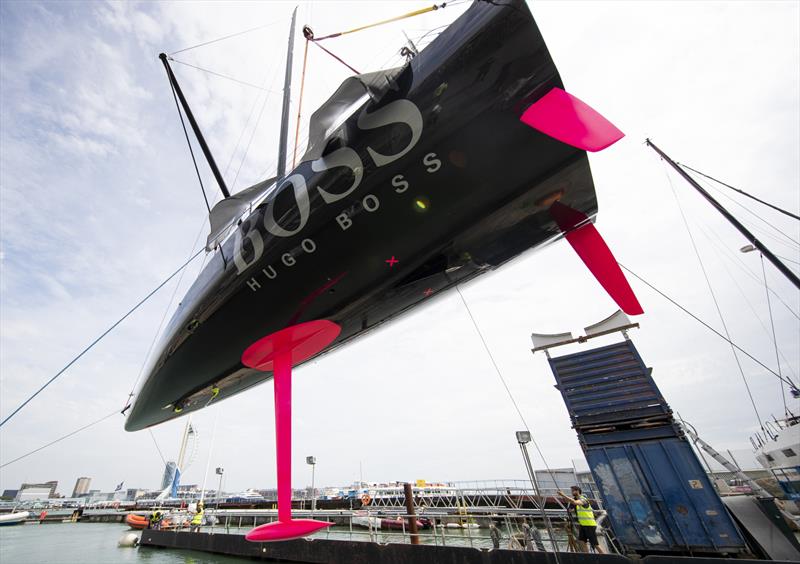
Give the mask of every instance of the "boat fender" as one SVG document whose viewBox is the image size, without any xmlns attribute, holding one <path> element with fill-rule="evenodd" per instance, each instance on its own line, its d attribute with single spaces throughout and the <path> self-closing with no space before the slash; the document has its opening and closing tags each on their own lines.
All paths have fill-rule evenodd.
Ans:
<svg viewBox="0 0 800 564">
<path fill-rule="evenodd" d="M 134 548 L 138 546 L 139 542 L 139 537 L 134 533 L 128 533 L 123 535 L 118 542 L 118 547 L 130 547 Z"/>
</svg>

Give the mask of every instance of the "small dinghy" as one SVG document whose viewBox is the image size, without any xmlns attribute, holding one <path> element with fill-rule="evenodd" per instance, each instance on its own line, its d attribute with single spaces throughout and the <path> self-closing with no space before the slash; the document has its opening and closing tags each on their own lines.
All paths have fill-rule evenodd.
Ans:
<svg viewBox="0 0 800 564">
<path fill-rule="evenodd" d="M 167 514 L 162 519 L 158 528 L 164 530 L 185 527 L 189 525 L 188 520 L 185 515 L 175 514 Z M 126 516 L 125 522 L 131 529 L 138 530 L 146 529 L 150 527 L 150 519 L 148 515 L 137 514 L 131 513 Z"/>
<path fill-rule="evenodd" d="M 143 529 L 148 528 L 149 523 L 149 519 L 147 516 L 138 514 L 128 514 L 125 519 L 126 524 L 132 529 L 139 530 Z"/>
<path fill-rule="evenodd" d="M 23 512 L 13 512 L 9 514 L 0 515 L 0 526 L 4 526 L 17 525 L 23 523 L 29 517 L 30 513 L 25 511 Z"/>
</svg>

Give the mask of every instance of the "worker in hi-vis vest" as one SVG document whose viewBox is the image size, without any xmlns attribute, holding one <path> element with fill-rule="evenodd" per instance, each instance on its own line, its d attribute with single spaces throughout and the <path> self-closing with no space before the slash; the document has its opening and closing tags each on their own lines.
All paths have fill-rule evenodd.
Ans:
<svg viewBox="0 0 800 564">
<path fill-rule="evenodd" d="M 190 532 L 199 532 L 203 520 L 204 514 L 203 506 L 199 505 L 196 512 L 191 520 Z"/>
<path fill-rule="evenodd" d="M 567 496 L 559 489 L 558 494 L 569 503 L 575 506 L 579 527 L 578 539 L 586 544 L 587 551 L 590 551 L 590 545 L 598 553 L 604 553 L 603 549 L 599 546 L 596 531 L 597 524 L 594 518 L 594 514 L 589 499 L 582 492 L 581 488 L 577 486 L 571 486 L 572 497 Z"/>
</svg>

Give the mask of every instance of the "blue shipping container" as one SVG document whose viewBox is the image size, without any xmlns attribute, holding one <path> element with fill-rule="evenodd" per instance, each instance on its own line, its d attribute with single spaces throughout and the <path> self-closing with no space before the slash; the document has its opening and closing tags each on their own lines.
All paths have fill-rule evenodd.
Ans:
<svg viewBox="0 0 800 564">
<path fill-rule="evenodd" d="M 583 433 L 594 427 L 624 424 L 628 422 L 647 420 L 661 420 L 666 424 L 671 424 L 671 411 L 652 378 L 650 369 L 646 367 L 632 342 L 626 339 L 622 342 L 577 353 L 548 359 L 576 430 Z"/>
<path fill-rule="evenodd" d="M 589 447 L 585 452 L 594 479 L 602 493 L 603 502 L 615 534 L 628 551 L 655 552 L 710 553 L 734 553 L 746 550 L 745 543 L 686 439 L 671 438 L 662 440 Z"/>
</svg>

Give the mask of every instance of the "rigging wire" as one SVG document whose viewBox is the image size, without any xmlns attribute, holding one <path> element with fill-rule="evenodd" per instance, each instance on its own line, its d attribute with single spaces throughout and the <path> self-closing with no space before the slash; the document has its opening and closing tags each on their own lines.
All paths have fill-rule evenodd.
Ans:
<svg viewBox="0 0 800 564">
<path fill-rule="evenodd" d="M 152 440 L 159 455 L 161 459 L 163 464 L 166 466 L 167 463 L 165 458 L 160 448 L 159 447 L 155 437 L 150 427 L 147 428 L 147 429 Z"/>
<path fill-rule="evenodd" d="M 725 255 L 734 259 L 734 262 L 740 270 L 746 274 L 760 286 L 762 284 L 762 280 L 744 263 L 736 252 L 730 251 L 722 241 L 722 239 L 712 228 L 711 231 L 717 240 L 715 244 Z M 770 288 L 769 291 L 794 317 L 800 320 L 800 315 L 792 309 L 792 307 L 783 300 L 780 295 Z M 701 226 L 701 230 L 706 236 L 710 238 L 706 232 Z"/>
<path fill-rule="evenodd" d="M 785 261 L 800 265 L 800 261 L 798 261 L 791 259 L 779 255 L 775 255 L 779 258 Z"/>
<path fill-rule="evenodd" d="M 96 420 L 54 440 L 48 443 L 10 461 L 4 463 L 0 465 L 1 469 L 13 463 L 23 459 L 59 442 L 95 425 L 96 425 L 106 420 L 115 415 L 121 413 L 116 408 L 114 411 Z"/>
<path fill-rule="evenodd" d="M 201 503 L 205 498 L 205 492 L 211 460 L 213 453 L 217 429 L 217 425 L 220 418 L 221 408 L 220 406 L 216 413 L 212 429 L 211 442 L 210 444 L 208 457 L 201 489 Z M 213 395 L 211 399 L 213 399 Z"/>
<path fill-rule="evenodd" d="M 743 299 L 748 306 L 754 317 L 758 321 L 768 338 L 771 337 L 770 331 L 760 316 L 731 271 L 726 263 L 723 260 L 721 263 L 726 272 Z M 717 242 L 712 239 L 708 233 L 701 227 L 701 231 L 708 241 L 717 248 L 717 250 L 727 251 L 724 246 L 720 246 Z M 783 359 L 787 367 L 795 379 L 797 375 L 783 353 L 779 351 L 780 355 Z M 756 280 L 760 286 L 762 281 Z M 773 291 L 767 288 L 768 292 Z"/>
<path fill-rule="evenodd" d="M 763 278 L 772 332 L 772 337 L 776 355 L 777 366 L 779 375 L 782 375 L 779 351 L 777 342 L 774 322 L 769 294 L 769 290 L 764 262 L 763 254 L 759 253 L 762 269 Z M 784 386 L 782 381 L 780 385 L 785 416 L 789 415 Z"/>
<path fill-rule="evenodd" d="M 339 62 L 345 66 L 357 75 L 361 73 L 342 59 L 320 44 L 316 41 L 312 39 L 312 42 L 329 55 Z"/>
<path fill-rule="evenodd" d="M 530 431 L 529 427 L 512 393 L 509 388 L 485 339 L 458 285 L 456 285 L 456 288 L 466 309 L 472 323 L 495 370 L 498 376 L 526 430 Z"/>
<path fill-rule="evenodd" d="M 705 179 L 694 179 L 710 191 L 714 192 L 740 208 L 746 213 L 753 217 L 772 230 L 771 231 L 765 230 L 762 225 L 757 226 L 750 220 L 740 219 L 741 223 L 746 223 L 752 229 L 758 231 L 764 235 L 779 243 L 795 250 L 800 246 L 800 242 L 789 235 L 727 193 Z"/>
<path fill-rule="evenodd" d="M 192 262 L 202 251 L 201 249 L 170 275 L 119 319 L 115 322 L 52 377 L 33 394 L 28 398 L 0 423 L 1 427 L 12 418 L 41 392 L 46 388 L 105 337 L 109 333 L 119 325 L 150 298 Z"/>
<path fill-rule="evenodd" d="M 254 126 L 251 132 L 249 140 L 239 164 L 231 186 L 232 190 L 235 186 L 243 165 L 252 143 L 256 132 L 270 96 L 266 96 L 263 102 Z"/>
<path fill-rule="evenodd" d="M 272 91 L 252 83 L 248 82 L 208 69 L 183 61 L 175 59 L 170 56 L 168 59 L 175 62 L 201 71 L 221 78 L 262 91 L 273 93 Z"/>
<path fill-rule="evenodd" d="M 246 120 L 235 145 L 232 151 L 224 172 L 223 176 L 227 175 L 246 132 L 252 119 L 261 96 L 260 93 L 255 96 Z M 262 81 L 262 87 L 266 82 L 269 74 L 266 72 Z M 277 73 L 273 73 L 273 82 L 275 74 Z"/>
<path fill-rule="evenodd" d="M 630 269 L 623 264 L 618 262 L 619 266 L 643 283 L 658 294 L 722 339 L 734 346 L 737 350 L 749 358 L 770 373 L 777 377 L 788 385 L 793 389 L 800 391 L 792 382 L 783 377 L 735 343 L 690 311 L 676 301 Z"/>
<path fill-rule="evenodd" d="M 796 240 L 744 206 L 733 198 L 713 186 L 707 182 L 700 180 L 705 187 L 738 206 L 751 215 L 763 223 L 773 231 L 768 230 L 749 219 L 739 219 L 742 223 L 747 225 L 752 231 L 757 231 L 766 237 L 794 251 L 800 249 L 800 241 Z"/>
<path fill-rule="evenodd" d="M 278 67 L 276 66 L 272 74 L 272 78 L 268 89 L 263 89 L 268 93 L 263 100 L 261 109 L 259 115 L 251 133 L 249 140 L 241 159 L 235 176 L 231 184 L 233 190 L 244 162 L 248 153 L 262 115 L 270 94 L 274 93 L 272 88 L 278 73 Z M 254 100 L 244 126 L 235 145 L 225 169 L 225 175 L 229 171 L 238 149 L 251 121 L 259 101 L 258 95 Z M 262 87 L 266 82 L 270 73 L 266 73 L 262 82 Z M 265 178 L 267 170 L 260 178 Z"/>
<path fill-rule="evenodd" d="M 731 342 L 730 335 L 728 328 L 709 278 L 708 274 L 700 254 L 683 209 L 681 205 L 668 171 L 664 169 L 665 174 L 681 216 L 682 220 L 703 275 L 728 341 Z M 731 350 L 746 389 L 747 393 L 761 429 L 764 430 L 763 421 L 757 409 L 751 390 L 735 348 L 731 344 Z"/>
<path fill-rule="evenodd" d="M 732 197 L 704 179 L 697 180 L 697 182 L 707 188 L 709 192 L 713 192 L 739 207 L 745 212 L 752 216 L 771 229 L 771 231 L 764 229 L 762 225 L 757 225 L 749 219 L 740 218 L 740 221 L 751 229 L 760 233 L 778 243 L 794 250 L 800 247 L 800 241 L 796 240 L 756 213 Z"/>
<path fill-rule="evenodd" d="M 195 45 L 180 49 L 171 53 L 170 56 L 187 51 L 215 43 L 235 37 L 239 36 L 272 26 L 285 20 L 283 18 L 269 23 L 224 36 Z"/>
<path fill-rule="evenodd" d="M 531 438 L 531 442 L 534 446 L 546 469 L 554 483 L 557 484 L 554 474 L 527 423 L 505 379 L 502 374 L 496 361 L 489 347 L 483 334 L 480 329 L 474 316 L 459 286 L 455 284 L 455 287 L 469 316 L 471 321 L 496 372 L 524 427 L 529 433 Z M 564 509 L 565 507 L 560 499 L 556 498 L 557 503 Z"/>
<path fill-rule="evenodd" d="M 143 361 L 141 365 L 136 379 L 129 393 L 127 402 L 130 402 L 134 394 L 136 388 L 143 374 L 145 366 L 147 365 L 155 345 L 163 327 L 164 323 L 173 303 L 185 273 L 187 269 L 183 268 L 176 284 L 173 290 L 172 294 L 166 306 L 158 327 L 148 348 Z M 194 253 L 205 226 L 207 220 L 204 219 L 193 244 L 190 253 L 191 257 Z M 200 269 L 201 273 L 204 266 L 207 255 L 204 255 Z"/>
<path fill-rule="evenodd" d="M 171 88 L 176 106 L 185 136 L 190 152 L 193 163 L 201 189 L 202 194 L 208 211 L 210 216 L 211 209 L 203 184 L 197 163 L 184 121 L 183 114 L 181 110 L 173 83 L 170 81 Z"/>
<path fill-rule="evenodd" d="M 756 228 L 754 223 L 749 223 L 754 229 L 758 229 L 763 233 L 769 236 L 785 245 L 790 246 L 788 242 L 792 243 L 791 247 L 796 247 L 800 246 L 800 242 L 789 235 L 735 199 L 710 183 L 701 179 L 700 182 L 711 190 L 738 206 L 744 211 L 754 217 L 773 230 L 783 238 L 778 237 L 775 233 L 771 233 L 765 230 L 760 226 Z"/>
<path fill-rule="evenodd" d="M 702 172 L 699 171 L 685 164 L 677 163 L 679 165 L 706 178 L 735 191 L 758 202 L 797 220 L 800 220 L 800 216 L 794 214 L 777 206 L 760 199 L 740 189 L 730 185 Z"/>
</svg>

